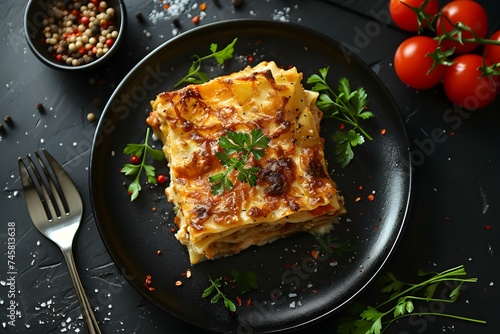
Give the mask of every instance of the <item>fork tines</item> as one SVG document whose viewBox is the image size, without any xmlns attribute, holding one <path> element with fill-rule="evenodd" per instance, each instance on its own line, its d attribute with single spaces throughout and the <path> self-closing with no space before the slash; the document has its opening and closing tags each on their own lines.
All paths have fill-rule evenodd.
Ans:
<svg viewBox="0 0 500 334">
<path fill-rule="evenodd" d="M 46 150 L 42 149 L 43 156 L 36 152 L 34 153 L 35 159 L 29 154 L 26 157 L 28 164 L 24 163 L 23 159 L 19 158 L 18 161 L 22 185 L 26 189 L 31 187 L 35 188 L 49 221 L 60 218 L 64 215 L 69 214 L 69 208 L 57 175 L 62 169 L 56 161 Z"/>
</svg>

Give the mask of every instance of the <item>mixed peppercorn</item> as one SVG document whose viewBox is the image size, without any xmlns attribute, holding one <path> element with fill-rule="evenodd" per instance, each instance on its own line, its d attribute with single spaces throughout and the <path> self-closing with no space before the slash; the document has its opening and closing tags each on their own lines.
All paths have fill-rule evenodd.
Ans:
<svg viewBox="0 0 500 334">
<path fill-rule="evenodd" d="M 92 0 L 88 1 L 83 1 L 65 2 L 57 1 L 52 4 L 47 12 L 48 16 L 43 20 L 44 32 L 42 41 L 48 46 L 48 52 L 53 55 L 56 60 L 69 65 L 76 66 L 87 64 L 103 56 L 110 50 L 118 36 L 118 27 L 115 21 L 115 12 L 114 8 L 108 6 L 107 1 Z"/>
</svg>

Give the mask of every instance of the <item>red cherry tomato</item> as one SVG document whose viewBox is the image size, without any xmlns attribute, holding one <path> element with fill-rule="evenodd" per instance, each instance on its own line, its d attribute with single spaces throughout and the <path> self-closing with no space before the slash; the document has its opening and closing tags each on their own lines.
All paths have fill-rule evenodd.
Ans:
<svg viewBox="0 0 500 334">
<path fill-rule="evenodd" d="M 483 50 L 483 54 L 487 59 L 493 63 L 500 63 L 500 45 L 486 44 Z M 494 40 L 500 42 L 500 30 L 499 30 L 494 33 L 490 37 L 489 39 Z"/>
<path fill-rule="evenodd" d="M 400 28 L 404 30 L 413 32 L 418 31 L 418 25 L 417 16 L 414 11 L 410 8 L 408 6 L 416 8 L 420 6 L 426 0 L 391 0 L 389 6 L 389 10 L 392 18 L 395 24 Z M 429 15 L 433 16 L 437 14 L 439 8 L 437 0 L 431 0 L 425 5 L 424 12 Z"/>
<path fill-rule="evenodd" d="M 483 7 L 478 2 L 467 0 L 457 0 L 447 3 L 441 10 L 442 15 L 437 18 L 436 25 L 436 35 L 441 36 L 452 31 L 457 23 L 460 22 L 471 28 L 479 37 L 484 38 L 488 30 L 488 19 L 487 14 Z M 445 40 L 442 45 L 445 49 L 449 49 L 455 46 L 455 54 L 463 54 L 473 50 L 479 45 L 476 43 L 465 43 L 461 44 L 457 42 Z M 470 32 L 464 31 L 462 34 L 462 39 L 468 39 L 474 37 Z M 455 33 L 453 37 L 458 37 Z"/>
<path fill-rule="evenodd" d="M 427 89 L 432 87 L 439 83 L 442 79 L 446 69 L 444 65 L 438 65 L 430 72 L 434 62 L 429 54 L 436 50 L 438 46 L 438 42 L 430 37 L 424 36 L 415 36 L 409 38 L 402 42 L 396 51 L 394 59 L 394 64 L 395 70 L 400 80 L 409 86 L 416 89 Z"/>
<path fill-rule="evenodd" d="M 483 65 L 483 58 L 479 55 L 471 54 L 467 54 L 456 57 L 453 61 L 453 65 L 449 66 L 446 70 L 443 82 L 444 91 L 449 100 L 455 104 L 470 110 L 473 110 L 485 107 L 493 101 L 497 95 L 499 88 L 500 81 L 498 77 L 481 76 L 481 72 L 479 68 Z M 488 65 L 492 64 L 486 59 L 484 59 L 484 64 Z"/>
</svg>

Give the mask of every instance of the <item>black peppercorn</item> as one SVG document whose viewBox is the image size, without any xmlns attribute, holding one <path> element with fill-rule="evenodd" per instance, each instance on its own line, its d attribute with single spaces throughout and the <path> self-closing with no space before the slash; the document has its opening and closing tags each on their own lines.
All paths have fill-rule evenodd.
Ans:
<svg viewBox="0 0 500 334">
<path fill-rule="evenodd" d="M 243 1 L 244 0 L 231 0 L 232 5 L 236 8 L 242 5 Z"/>
<path fill-rule="evenodd" d="M 4 122 L 9 125 L 12 125 L 13 124 L 13 120 L 12 120 L 11 116 L 7 115 L 4 118 Z"/>
<path fill-rule="evenodd" d="M 137 20 L 141 23 L 144 23 L 145 21 L 144 14 L 143 16 L 142 12 L 137 12 L 135 15 Z"/>
<path fill-rule="evenodd" d="M 45 109 L 42 103 L 36 103 L 36 109 L 41 113 L 42 113 L 46 110 Z"/>
</svg>

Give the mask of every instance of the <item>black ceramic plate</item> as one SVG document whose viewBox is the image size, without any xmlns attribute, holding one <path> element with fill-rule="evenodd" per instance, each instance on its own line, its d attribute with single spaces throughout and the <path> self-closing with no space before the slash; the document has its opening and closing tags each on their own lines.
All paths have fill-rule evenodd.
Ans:
<svg viewBox="0 0 500 334">
<path fill-rule="evenodd" d="M 336 311 L 350 301 L 374 279 L 393 252 L 402 233 L 409 203 L 411 182 L 408 143 L 400 117 L 391 97 L 371 69 L 355 57 L 346 58 L 336 42 L 318 33 L 299 26 L 271 21 L 237 20 L 208 25 L 191 31 L 169 41 L 157 49 L 135 67 L 117 88 L 107 105 L 99 123 L 91 158 L 90 185 L 96 220 L 105 243 L 116 263 L 131 283 L 152 302 L 177 317 L 197 326 L 219 332 L 278 332 L 301 327 Z M 127 143 L 139 143 L 143 141 L 146 129 L 145 119 L 150 111 L 150 102 L 159 92 L 173 90 L 173 84 L 187 73 L 192 55 L 207 55 L 211 43 L 217 43 L 221 49 L 238 37 L 233 60 L 222 66 L 210 61 L 203 69 L 212 77 L 229 73 L 264 60 L 274 60 L 280 67 L 296 66 L 306 78 L 323 67 L 330 66 L 330 82 L 334 87 L 340 76 L 347 76 L 353 88 L 362 85 L 368 93 L 370 108 L 377 116 L 366 124 L 366 129 L 375 139 L 355 149 L 355 160 L 345 168 L 340 168 L 333 157 L 334 145 L 331 136 L 340 126 L 332 121 L 322 120 L 326 154 L 332 174 L 346 200 L 347 214 L 330 234 L 319 239 L 308 233 L 303 233 L 260 247 L 253 247 L 237 255 L 212 261 L 206 261 L 191 267 L 185 247 L 179 244 L 172 233 L 174 213 L 163 192 L 165 185 L 144 185 L 138 199 L 131 204 L 123 183 L 132 181 L 118 171 L 130 159 L 122 153 Z M 235 303 L 240 296 L 242 304 L 233 315 L 221 303 L 211 304 L 209 298 L 201 299 L 202 292 L 209 286 L 208 276 L 231 278 L 232 268 L 240 272 L 253 271 L 258 276 L 258 288 L 243 296 L 232 281 L 223 286 L 223 290 Z M 156 163 L 158 172 L 168 175 L 166 163 Z M 153 292 L 143 286 L 147 275 L 151 275 Z M 192 275 L 189 279 L 182 274 L 191 269 Z M 374 193 L 374 201 L 367 200 L 367 195 Z M 182 281 L 182 286 L 176 286 L 176 281 Z M 149 140 L 159 148 L 160 143 Z"/>
</svg>

